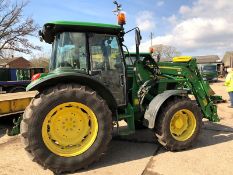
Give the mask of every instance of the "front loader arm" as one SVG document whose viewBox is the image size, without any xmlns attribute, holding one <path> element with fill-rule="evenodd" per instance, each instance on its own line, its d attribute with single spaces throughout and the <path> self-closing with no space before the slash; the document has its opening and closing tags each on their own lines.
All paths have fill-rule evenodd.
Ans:
<svg viewBox="0 0 233 175">
<path fill-rule="evenodd" d="M 211 97 L 214 93 L 212 89 L 210 87 L 207 82 L 203 81 L 203 79 L 197 67 L 196 60 L 197 59 L 192 59 L 191 61 L 183 63 L 174 63 L 176 62 L 171 63 L 167 62 L 159 63 L 160 70 L 162 75 L 168 75 L 186 79 L 185 83 L 188 88 L 195 97 L 198 104 L 201 108 L 204 118 L 210 119 L 208 120 L 215 122 L 219 121 L 219 118 L 217 114 L 217 108 L 214 104 L 211 98 Z"/>
</svg>

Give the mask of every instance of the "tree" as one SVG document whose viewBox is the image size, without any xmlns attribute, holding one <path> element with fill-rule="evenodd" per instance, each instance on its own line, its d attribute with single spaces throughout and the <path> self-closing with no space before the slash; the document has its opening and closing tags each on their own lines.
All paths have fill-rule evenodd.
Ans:
<svg viewBox="0 0 233 175">
<path fill-rule="evenodd" d="M 50 53 L 46 52 L 44 52 L 42 53 L 32 54 L 32 58 L 29 60 L 31 63 L 32 67 L 34 67 L 45 68 L 47 72 L 49 68 L 50 57 Z"/>
<path fill-rule="evenodd" d="M 165 45 L 159 44 L 161 45 L 154 45 L 150 48 L 153 48 L 153 52 L 157 54 L 160 54 L 160 57 L 163 58 L 172 58 L 176 56 L 179 56 L 181 53 L 180 52 L 176 50 L 176 48 L 172 46 Z"/>
<path fill-rule="evenodd" d="M 38 58 L 34 58 L 30 59 L 30 60 L 32 67 L 46 68 L 44 69 L 48 70 L 49 66 L 49 59 L 45 57 L 36 57 Z"/>
<path fill-rule="evenodd" d="M 31 54 L 33 49 L 34 50 L 38 50 L 42 49 L 38 46 L 33 45 L 28 39 L 27 37 L 30 36 L 35 36 L 35 32 L 38 30 L 39 26 L 35 24 L 34 20 L 30 17 L 24 17 L 23 15 L 23 11 L 25 7 L 28 3 L 27 2 L 13 3 L 9 0 L 0 0 L 0 57 L 4 57 L 4 53 L 9 52 L 15 51 L 27 54 Z"/>
</svg>

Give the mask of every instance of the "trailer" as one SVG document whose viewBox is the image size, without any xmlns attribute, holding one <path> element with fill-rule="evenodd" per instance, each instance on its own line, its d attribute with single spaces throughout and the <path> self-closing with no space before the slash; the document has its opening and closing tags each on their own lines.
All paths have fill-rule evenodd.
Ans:
<svg viewBox="0 0 233 175">
<path fill-rule="evenodd" d="M 2 117 L 9 116 L 9 117 L 14 114 L 20 114 L 18 115 L 20 116 L 13 120 L 14 127 L 10 130 L 7 131 L 7 133 L 10 137 L 11 136 L 18 134 L 20 132 L 20 128 L 19 126 L 22 119 L 22 118 L 20 115 L 21 114 L 24 112 L 25 108 L 29 105 L 32 98 L 36 95 L 36 91 L 33 91 L 29 92 L 22 92 L 14 93 L 0 94 L 0 118 Z"/>
<path fill-rule="evenodd" d="M 35 96 L 36 92 L 37 91 L 32 91 L 30 92 L 22 92 L 14 93 L 0 94 L 0 117 L 9 115 L 23 113 L 25 109 L 29 104 L 32 98 Z"/>
<path fill-rule="evenodd" d="M 9 93 L 22 92 L 26 90 L 26 86 L 31 82 L 31 79 L 33 75 L 38 73 L 42 73 L 46 70 L 43 68 L 0 68 L 0 93 Z"/>
<path fill-rule="evenodd" d="M 22 92 L 26 90 L 26 86 L 32 81 L 29 80 L 26 80 L 22 81 L 0 81 L 0 93 L 2 94 L 9 93 L 7 92 L 11 93 Z"/>
</svg>

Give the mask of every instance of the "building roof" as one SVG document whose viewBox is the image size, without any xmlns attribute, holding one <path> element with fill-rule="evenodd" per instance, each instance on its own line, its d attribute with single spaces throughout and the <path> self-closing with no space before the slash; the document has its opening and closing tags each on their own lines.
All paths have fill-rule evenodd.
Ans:
<svg viewBox="0 0 233 175">
<path fill-rule="evenodd" d="M 11 58 L 4 58 L 0 59 L 0 66 L 4 66 L 7 65 L 15 60 L 20 59 L 22 59 L 27 60 L 25 58 L 21 57 L 15 57 Z M 28 59 L 27 61 L 29 62 Z"/>
<path fill-rule="evenodd" d="M 15 59 L 22 58 L 24 57 L 14 57 L 12 58 L 6 58 L 0 59 L 0 65 L 6 65 L 11 62 L 15 60 Z"/>
<path fill-rule="evenodd" d="M 192 56 L 197 59 L 197 63 L 221 63 L 221 60 L 218 55 L 208 55 L 204 56 Z"/>
</svg>

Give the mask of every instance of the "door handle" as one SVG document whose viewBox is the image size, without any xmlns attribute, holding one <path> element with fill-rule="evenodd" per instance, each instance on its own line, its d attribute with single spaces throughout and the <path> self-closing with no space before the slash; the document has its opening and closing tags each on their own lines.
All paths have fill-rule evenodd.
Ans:
<svg viewBox="0 0 233 175">
<path fill-rule="evenodd" d="M 123 86 L 124 86 L 125 82 L 124 74 L 121 74 L 120 77 L 120 85 Z"/>
</svg>

